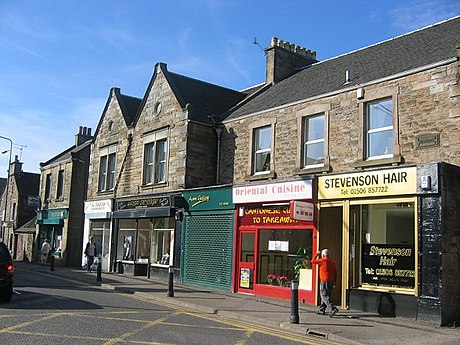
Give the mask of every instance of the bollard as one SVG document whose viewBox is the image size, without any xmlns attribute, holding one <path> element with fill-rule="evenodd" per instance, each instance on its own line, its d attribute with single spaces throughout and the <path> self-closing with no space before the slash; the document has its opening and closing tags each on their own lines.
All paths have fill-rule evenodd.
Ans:
<svg viewBox="0 0 460 345">
<path fill-rule="evenodd" d="M 173 280 L 174 270 L 172 266 L 169 266 L 168 272 L 169 274 L 168 289 L 167 296 L 170 297 L 174 297 L 173 284 Z"/>
<path fill-rule="evenodd" d="M 55 269 L 54 265 L 55 263 L 55 259 L 54 252 L 52 252 L 50 258 L 50 271 L 54 271 Z"/>
<path fill-rule="evenodd" d="M 298 282 L 293 280 L 292 282 L 291 280 L 291 308 L 290 323 L 297 324 L 299 323 L 298 301 Z"/>
<path fill-rule="evenodd" d="M 98 260 L 97 265 L 97 272 L 96 279 L 99 283 L 100 282 L 102 281 L 101 270 L 101 258 L 96 259 Z"/>
</svg>

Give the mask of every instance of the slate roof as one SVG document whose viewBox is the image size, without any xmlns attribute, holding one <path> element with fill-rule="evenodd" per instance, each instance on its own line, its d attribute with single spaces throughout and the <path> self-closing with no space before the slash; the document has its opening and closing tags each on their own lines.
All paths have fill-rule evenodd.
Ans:
<svg viewBox="0 0 460 345">
<path fill-rule="evenodd" d="M 126 125 L 129 127 L 132 125 L 138 110 L 142 102 L 142 99 L 135 97 L 130 96 L 119 93 L 118 95 L 117 93 L 118 102 L 119 102 Z"/>
<path fill-rule="evenodd" d="M 158 70 L 162 71 L 176 98 L 180 105 L 183 109 L 188 108 L 189 114 L 189 119 L 204 123 L 213 124 L 219 115 L 227 111 L 247 96 L 246 92 L 241 92 L 216 85 L 168 71 L 166 63 L 157 63 L 153 75 L 148 86 L 142 103 L 134 121 L 134 126 L 139 118 L 155 80 Z"/>
<path fill-rule="evenodd" d="M 247 94 L 188 77 L 174 73 L 168 71 L 165 75 L 176 97 L 182 108 L 185 108 L 187 104 L 190 104 L 190 118 L 197 121 L 208 123 L 212 122 L 208 115 L 220 115 L 232 107 L 245 98 Z"/>
<path fill-rule="evenodd" d="M 457 57 L 456 44 L 460 43 L 460 16 L 448 20 L 359 50 L 358 50 L 308 66 L 290 77 L 274 85 L 237 108 L 226 116 L 225 121 L 230 120 L 279 106 L 341 90 L 354 85 L 363 84 L 400 73 Z M 350 83 L 343 85 L 345 81 L 345 74 L 348 69 L 350 73 Z"/>
<path fill-rule="evenodd" d="M 90 145 L 91 145 L 91 140 L 89 140 L 84 143 L 78 146 L 74 145 L 58 154 L 46 162 L 40 163 L 40 167 L 43 168 L 47 166 L 52 165 L 72 159 L 71 158 L 73 153 L 77 153 L 85 148 Z"/>
<path fill-rule="evenodd" d="M 110 89 L 109 95 L 104 108 L 93 136 L 93 142 L 97 137 L 105 115 L 110 103 L 112 95 L 112 92 L 114 92 L 118 103 L 121 109 L 122 113 L 125 123 L 128 128 L 132 126 L 135 119 L 136 119 L 136 115 L 143 101 L 142 99 L 136 97 L 125 95 L 121 93 L 119 88 L 114 87 Z"/>
<path fill-rule="evenodd" d="M 34 217 L 28 221 L 23 225 L 17 229 L 16 228 L 15 233 L 28 233 L 32 234 L 35 233 L 36 229 L 36 222 L 37 216 Z"/>
<path fill-rule="evenodd" d="M 31 195 L 35 196 L 39 194 L 40 174 L 34 173 L 25 172 L 21 172 L 20 174 L 14 176 L 16 181 L 17 189 L 18 187 L 18 192 L 20 196 L 27 196 Z"/>
</svg>

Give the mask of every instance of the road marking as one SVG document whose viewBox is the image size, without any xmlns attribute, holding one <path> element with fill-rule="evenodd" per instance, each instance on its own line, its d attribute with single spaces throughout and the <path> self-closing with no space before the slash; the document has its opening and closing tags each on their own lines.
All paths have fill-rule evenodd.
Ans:
<svg viewBox="0 0 460 345">
<path fill-rule="evenodd" d="M 18 295 L 21 295 L 22 293 L 15 289 L 13 289 L 13 292 Z"/>
<path fill-rule="evenodd" d="M 115 338 L 113 338 L 105 342 L 103 345 L 110 345 L 115 344 L 119 342 L 125 342 L 127 338 L 134 335 L 139 332 L 156 325 L 161 323 L 170 317 L 180 314 L 179 312 L 174 312 L 166 316 L 152 321 L 142 327 L 139 328 L 132 331 L 127 332 Z"/>
</svg>

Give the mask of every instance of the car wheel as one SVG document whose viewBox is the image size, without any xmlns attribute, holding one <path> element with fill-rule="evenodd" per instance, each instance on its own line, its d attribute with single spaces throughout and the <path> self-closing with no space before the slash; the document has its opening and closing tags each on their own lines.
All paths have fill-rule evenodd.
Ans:
<svg viewBox="0 0 460 345">
<path fill-rule="evenodd" d="M 13 286 L 11 285 L 8 286 L 4 288 L 6 289 L 0 290 L 0 300 L 1 298 L 4 302 L 8 302 L 12 299 L 13 293 Z"/>
</svg>

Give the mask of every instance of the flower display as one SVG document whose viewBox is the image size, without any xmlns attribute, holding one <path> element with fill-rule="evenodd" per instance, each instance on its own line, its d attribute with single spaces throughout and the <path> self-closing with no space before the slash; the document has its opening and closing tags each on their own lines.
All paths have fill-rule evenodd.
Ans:
<svg viewBox="0 0 460 345">
<path fill-rule="evenodd" d="M 277 277 L 278 285 L 281 286 L 287 286 L 289 281 L 288 277 L 284 276 L 279 276 Z"/>
<path fill-rule="evenodd" d="M 268 274 L 267 277 L 268 284 L 273 285 L 277 283 L 278 282 L 277 280 L 277 276 L 273 274 Z"/>
<path fill-rule="evenodd" d="M 269 285 L 280 286 L 284 287 L 289 285 L 289 278 L 286 276 L 282 275 L 278 276 L 274 274 L 268 274 L 267 277 L 267 281 Z"/>
</svg>

